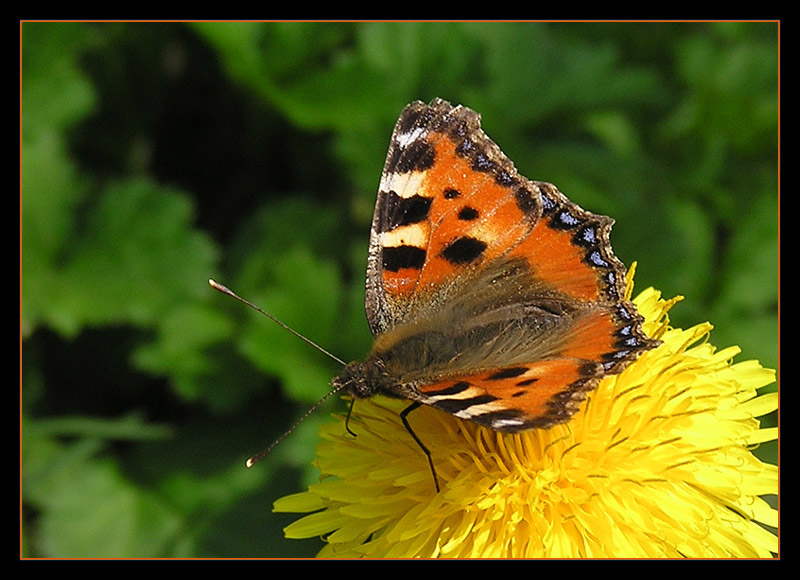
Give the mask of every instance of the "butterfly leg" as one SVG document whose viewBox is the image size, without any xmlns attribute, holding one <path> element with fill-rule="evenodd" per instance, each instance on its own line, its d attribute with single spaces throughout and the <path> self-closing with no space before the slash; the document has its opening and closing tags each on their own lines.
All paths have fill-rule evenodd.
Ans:
<svg viewBox="0 0 800 580">
<path fill-rule="evenodd" d="M 348 433 L 354 437 L 358 437 L 349 427 L 349 423 L 353 408 L 354 407 L 355 397 L 353 397 L 350 404 L 349 408 L 348 413 L 345 420 L 345 428 Z"/>
<path fill-rule="evenodd" d="M 431 453 L 415 433 L 411 427 L 407 419 L 407 415 L 412 411 L 420 407 L 422 403 L 418 402 L 414 402 L 400 413 L 401 420 L 405 428 L 409 433 L 417 444 L 426 455 L 434 481 L 437 494 L 440 490 L 436 471 L 432 459 Z"/>
</svg>

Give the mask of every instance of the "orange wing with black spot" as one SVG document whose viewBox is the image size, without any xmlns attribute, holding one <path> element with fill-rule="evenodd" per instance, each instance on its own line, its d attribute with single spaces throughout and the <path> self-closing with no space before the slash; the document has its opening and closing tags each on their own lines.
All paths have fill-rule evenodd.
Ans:
<svg viewBox="0 0 800 580">
<path fill-rule="evenodd" d="M 504 432 L 548 426 L 566 420 L 586 393 L 603 376 L 618 372 L 640 353 L 658 344 L 642 332 L 640 315 L 624 295 L 625 267 L 612 251 L 609 237 L 613 220 L 581 209 L 551 184 L 527 180 L 480 127 L 480 116 L 473 111 L 438 99 L 429 104 L 414 102 L 403 111 L 394 131 L 382 176 L 372 225 L 368 264 L 366 306 L 368 321 L 377 341 L 367 360 L 358 364 L 360 396 L 381 392 L 418 401 Z"/>
</svg>

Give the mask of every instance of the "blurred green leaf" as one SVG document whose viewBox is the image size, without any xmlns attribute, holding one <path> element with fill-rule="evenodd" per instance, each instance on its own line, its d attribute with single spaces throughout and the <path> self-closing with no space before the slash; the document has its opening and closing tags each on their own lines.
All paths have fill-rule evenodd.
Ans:
<svg viewBox="0 0 800 580">
<path fill-rule="evenodd" d="M 143 423 L 141 418 L 135 415 L 131 415 L 120 419 L 110 420 L 93 418 L 81 416 L 71 417 L 62 416 L 54 419 L 45 419 L 36 421 L 36 432 L 53 437 L 79 437 L 106 440 L 140 440 L 159 439 L 172 436 L 173 432 L 170 427 Z"/>
<path fill-rule="evenodd" d="M 91 84 L 79 67 L 76 58 L 90 43 L 91 35 L 89 29 L 77 23 L 25 23 L 21 30 L 21 121 L 23 141 L 42 132 L 49 133 L 67 128 L 90 112 L 95 104 L 96 96 Z"/>
<path fill-rule="evenodd" d="M 49 301 L 53 286 L 58 283 L 59 271 L 67 245 L 75 226 L 72 218 L 77 207 L 86 195 L 86 188 L 83 180 L 65 154 L 63 143 L 57 135 L 44 133 L 22 140 L 20 223 L 21 265 L 21 320 L 23 335 L 27 336 L 44 320 L 53 315 Z"/>
<path fill-rule="evenodd" d="M 221 312 L 213 309 L 209 306 L 189 302 L 170 311 L 159 321 L 158 335 L 156 340 L 140 347 L 133 355 L 133 360 L 137 367 L 155 374 L 169 375 L 175 384 L 175 388 L 190 400 L 197 396 L 196 379 L 204 374 L 211 374 L 215 369 L 216 361 L 208 350 L 223 341 L 231 339 L 233 330 L 232 321 Z"/>
<path fill-rule="evenodd" d="M 331 344 L 335 328 L 336 313 L 341 299 L 341 283 L 334 265 L 317 259 L 304 248 L 292 248 L 288 252 L 271 257 L 270 268 L 277 274 L 273 291 L 261 293 L 263 303 L 268 304 L 271 313 L 302 334 L 312 337 L 319 345 Z M 284 386 L 293 399 L 310 402 L 316 401 L 328 388 L 331 375 L 330 366 L 320 365 L 318 361 L 324 357 L 320 353 L 259 314 L 253 313 L 241 339 L 241 346 L 245 355 L 258 367 L 266 372 L 280 377 Z M 308 302 L 296 300 L 297 295 L 303 295 Z"/>
<path fill-rule="evenodd" d="M 766 144 L 775 147 L 774 137 L 778 121 L 777 77 L 778 67 L 778 54 L 771 42 L 759 39 L 743 38 L 741 43 L 729 45 L 726 51 L 719 48 L 725 41 L 717 35 L 697 35 L 688 39 L 679 47 L 677 64 L 683 77 L 694 89 L 686 104 L 684 130 L 698 130 L 707 140 L 715 140 L 723 135 L 726 142 L 731 148 L 751 150 Z M 730 127 L 736 127 L 737 131 L 731 131 Z"/>
<path fill-rule="evenodd" d="M 28 301 L 50 325 L 66 335 L 74 335 L 82 326 L 129 322 L 135 324 L 155 324 L 167 308 L 181 299 L 198 298 L 205 289 L 206 276 L 211 270 L 216 251 L 204 236 L 191 230 L 191 210 L 188 200 L 176 191 L 139 179 L 110 186 L 89 210 L 85 223 L 62 253 L 59 267 L 43 280 L 36 280 L 33 273 L 24 277 L 32 286 L 23 285 L 23 322 L 31 327 L 36 317 L 28 310 Z M 23 264 L 32 262 L 42 255 L 36 249 L 36 239 L 29 245 L 23 240 Z M 23 186 L 23 208 L 45 192 Z M 31 233 L 34 229 L 26 217 L 36 212 L 24 210 L 22 230 Z M 39 303 L 45 291 L 41 286 L 46 286 L 46 301 Z"/>
<path fill-rule="evenodd" d="M 587 129 L 595 135 L 613 152 L 617 155 L 624 158 L 632 158 L 640 149 L 640 141 L 636 128 L 631 121 L 618 111 L 601 112 L 588 115 L 586 122 Z"/>
<path fill-rule="evenodd" d="M 28 422 L 23 437 L 23 457 L 30 459 L 23 462 L 22 473 L 24 480 L 23 499 L 40 512 L 35 533 L 36 544 L 42 555 L 56 557 L 113 557 L 180 556 L 173 548 L 182 530 L 183 517 L 154 495 L 128 482 L 112 459 L 97 456 L 103 444 L 97 438 L 81 439 L 69 445 L 56 444 L 47 434 L 50 426 L 40 430 L 35 423 Z"/>
<path fill-rule="evenodd" d="M 727 307 L 751 312 L 764 309 L 773 309 L 777 305 L 779 282 L 776 264 L 779 253 L 778 218 L 778 198 L 769 194 L 753 199 L 754 203 L 746 209 L 746 219 L 742 220 L 741 227 L 734 232 L 730 245 L 729 258 L 726 268 L 728 273 L 728 279 L 724 281 L 721 299 Z"/>
<path fill-rule="evenodd" d="M 54 271 L 60 264 L 68 241 L 74 230 L 73 215 L 87 193 L 87 180 L 80 174 L 69 157 L 62 132 L 91 111 L 96 100 L 92 86 L 75 62 L 88 36 L 85 28 L 75 24 L 48 25 L 43 23 L 27 23 L 22 27 L 21 80 L 21 118 L 20 215 L 22 326 L 23 335 L 28 335 L 47 314 L 49 292 L 54 281 Z"/>
</svg>

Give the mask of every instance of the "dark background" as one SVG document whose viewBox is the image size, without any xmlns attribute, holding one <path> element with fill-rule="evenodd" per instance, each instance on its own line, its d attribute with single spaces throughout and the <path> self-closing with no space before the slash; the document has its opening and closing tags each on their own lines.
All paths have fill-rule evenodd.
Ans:
<svg viewBox="0 0 800 580">
<path fill-rule="evenodd" d="M 616 218 L 612 244 L 623 262 L 638 261 L 636 288 L 657 287 L 667 296 L 686 296 L 670 313 L 674 326 L 686 327 L 708 320 L 714 324 L 713 345 L 742 347 L 738 360 L 757 359 L 772 369 L 778 366 L 778 23 L 28 23 L 21 24 L 21 555 L 50 557 L 303 556 L 315 554 L 321 542 L 284 540 L 281 529 L 296 516 L 270 512 L 275 498 L 302 490 L 318 476 L 311 465 L 319 422 L 346 407 L 338 400 L 312 416 L 262 463 L 246 471 L 243 460 L 267 445 L 327 390 L 337 365 L 252 311 L 207 287 L 210 276 L 229 286 L 347 361 L 364 356 L 371 342 L 363 311 L 363 286 L 369 223 L 392 125 L 407 102 L 441 97 L 480 111 L 485 129 L 528 178 L 553 182 L 578 205 Z M 777 463 L 777 444 L 756 450 L 763 459 Z"/>
</svg>

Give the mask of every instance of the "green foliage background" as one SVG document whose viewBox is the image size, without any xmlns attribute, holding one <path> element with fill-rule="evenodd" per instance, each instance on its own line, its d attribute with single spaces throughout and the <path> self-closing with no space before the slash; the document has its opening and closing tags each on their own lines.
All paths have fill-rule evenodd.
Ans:
<svg viewBox="0 0 800 580">
<path fill-rule="evenodd" d="M 361 358 L 371 345 L 363 311 L 363 284 L 369 222 L 391 128 L 404 104 L 439 96 L 482 112 L 485 128 L 527 177 L 554 182 L 579 205 L 615 217 L 614 248 L 626 264 L 638 260 L 637 285 L 687 297 L 671 313 L 676 326 L 712 321 L 715 346 L 741 345 L 740 360 L 754 358 L 778 368 L 778 24 L 768 23 L 25 23 L 21 24 L 21 555 L 86 557 L 301 556 L 314 554 L 321 543 L 284 540 L 281 529 L 295 517 L 271 513 L 272 501 L 315 480 L 312 461 L 318 424 L 345 407 L 339 402 L 315 414 L 259 466 L 246 471 L 244 458 L 266 446 L 326 390 L 337 365 L 248 309 L 208 288 L 208 277 L 223 282 L 346 360 Z M 776 463 L 775 445 L 757 451 Z"/>
</svg>

